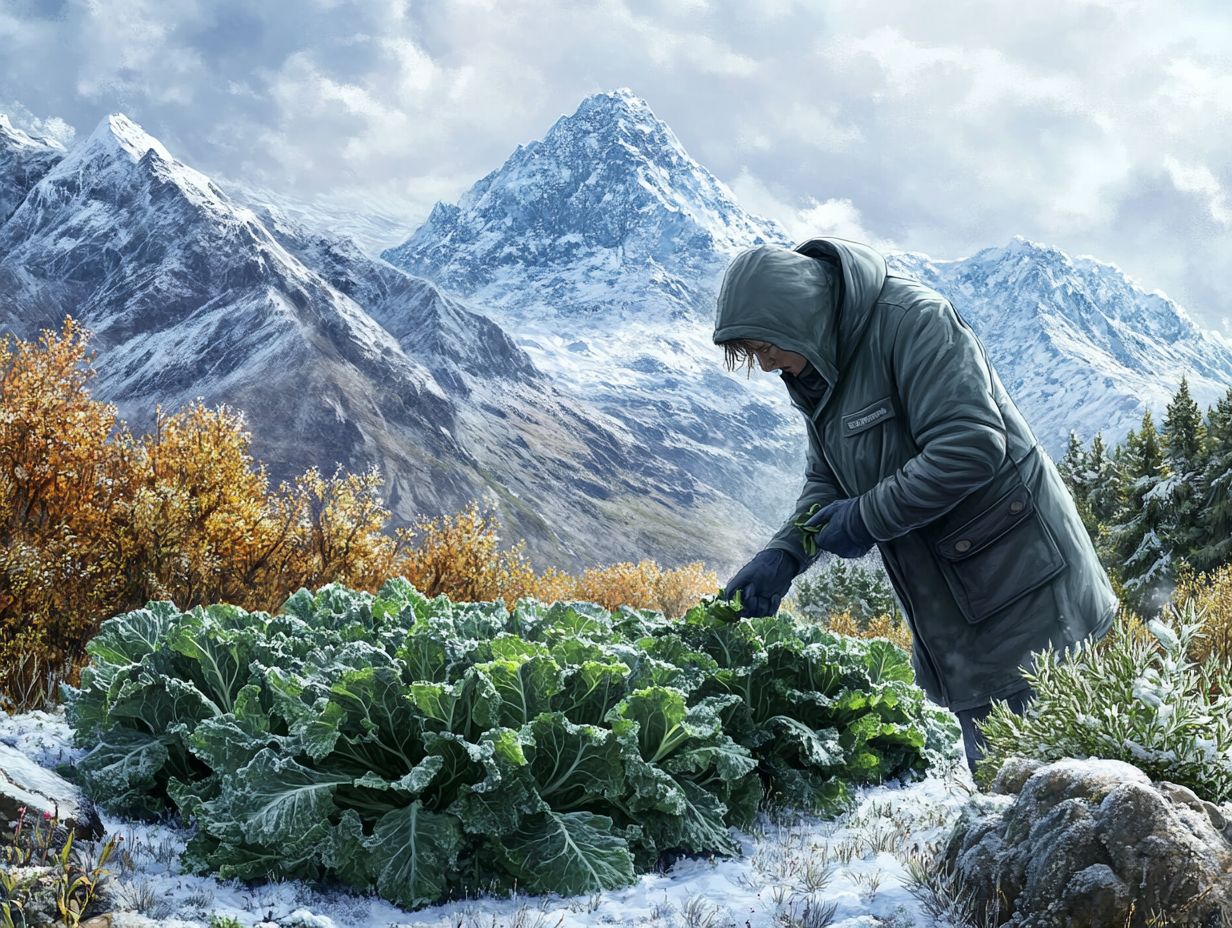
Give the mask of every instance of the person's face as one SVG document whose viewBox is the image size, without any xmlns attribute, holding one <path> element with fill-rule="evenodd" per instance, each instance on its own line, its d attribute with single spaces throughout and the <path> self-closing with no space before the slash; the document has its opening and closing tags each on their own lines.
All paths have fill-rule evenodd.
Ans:
<svg viewBox="0 0 1232 928">
<path fill-rule="evenodd" d="M 754 353 L 763 371 L 768 372 L 778 369 L 798 377 L 807 362 L 806 358 L 800 354 L 782 349 L 770 343 L 762 341 L 749 341 L 748 346 Z"/>
</svg>

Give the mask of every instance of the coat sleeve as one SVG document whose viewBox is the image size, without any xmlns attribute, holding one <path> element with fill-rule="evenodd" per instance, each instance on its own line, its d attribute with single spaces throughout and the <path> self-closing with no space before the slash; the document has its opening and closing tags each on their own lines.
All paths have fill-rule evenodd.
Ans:
<svg viewBox="0 0 1232 928">
<path fill-rule="evenodd" d="M 805 483 L 792 515 L 767 544 L 765 548 L 780 548 L 792 553 L 797 559 L 802 569 L 816 559 L 817 555 L 807 555 L 803 549 L 801 531 L 792 523 L 804 516 L 815 502 L 824 505 L 843 496 L 832 471 L 810 435 L 805 474 Z"/>
<path fill-rule="evenodd" d="M 1006 427 L 994 397 L 990 369 L 981 343 L 944 298 L 918 300 L 906 309 L 893 341 L 891 363 L 906 424 L 919 451 L 894 473 L 887 476 L 860 497 L 860 510 L 872 537 L 880 542 L 895 538 L 943 516 L 970 493 L 992 480 L 1006 455 Z"/>
</svg>

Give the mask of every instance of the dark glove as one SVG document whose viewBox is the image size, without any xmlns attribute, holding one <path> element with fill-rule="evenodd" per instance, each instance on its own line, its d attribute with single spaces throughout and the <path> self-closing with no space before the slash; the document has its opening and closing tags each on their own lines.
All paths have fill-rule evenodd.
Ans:
<svg viewBox="0 0 1232 928">
<path fill-rule="evenodd" d="M 794 555 L 784 549 L 770 548 L 761 551 L 731 579 L 724 592 L 724 599 L 731 599 L 740 589 L 742 609 L 739 617 L 768 616 L 775 615 L 782 598 L 789 589 L 792 581 L 799 571 L 800 565 Z"/>
<path fill-rule="evenodd" d="M 823 507 L 805 523 L 813 526 L 828 522 L 814 537 L 818 550 L 824 550 L 845 558 L 859 557 L 867 553 L 876 542 L 869 532 L 860 511 L 859 498 L 835 500 Z"/>
</svg>

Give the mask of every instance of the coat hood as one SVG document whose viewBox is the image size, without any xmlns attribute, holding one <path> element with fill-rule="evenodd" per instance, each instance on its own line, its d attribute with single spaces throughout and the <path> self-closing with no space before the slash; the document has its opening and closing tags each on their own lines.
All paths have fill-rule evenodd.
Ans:
<svg viewBox="0 0 1232 928">
<path fill-rule="evenodd" d="M 821 237 L 807 240 L 791 250 L 778 245 L 761 245 L 741 252 L 733 259 L 724 276 L 719 293 L 713 341 L 718 344 L 737 339 L 765 341 L 804 356 L 832 388 L 839 381 L 845 364 L 869 321 L 871 311 L 887 275 L 883 255 L 867 245 L 838 238 Z"/>
</svg>

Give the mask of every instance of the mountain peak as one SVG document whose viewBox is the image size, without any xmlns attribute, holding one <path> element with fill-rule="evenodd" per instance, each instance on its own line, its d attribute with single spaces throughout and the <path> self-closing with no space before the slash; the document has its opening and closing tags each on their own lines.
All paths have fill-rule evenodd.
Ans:
<svg viewBox="0 0 1232 928">
<path fill-rule="evenodd" d="M 560 116 L 541 141 L 527 146 L 527 150 L 546 149 L 561 152 L 569 151 L 579 145 L 589 152 L 607 157 L 628 155 L 635 152 L 640 158 L 658 162 L 687 161 L 695 170 L 704 171 L 687 154 L 671 129 L 655 115 L 648 104 L 628 88 L 620 88 L 614 91 L 599 92 L 584 99 L 570 115 Z"/>
<path fill-rule="evenodd" d="M 639 115 L 647 115 L 653 118 L 653 114 L 645 100 L 636 94 L 629 87 L 622 87 L 611 91 L 601 91 L 584 98 L 575 111 L 575 115 L 593 112 L 612 113 L 627 112 Z"/>
<path fill-rule="evenodd" d="M 1032 240 L 1020 234 L 1016 234 L 1001 248 L 991 247 L 984 250 L 992 254 L 1012 258 L 1028 257 L 1036 259 L 1045 258 L 1063 258 L 1068 260 L 1068 256 L 1057 248 L 1049 244 Z"/>
<path fill-rule="evenodd" d="M 517 148 L 502 165 L 475 183 L 455 205 L 437 204 L 426 222 L 405 243 L 382 253 L 394 265 L 489 306 L 522 299 L 560 311 L 649 307 L 710 312 L 713 281 L 732 252 L 767 241 L 788 242 L 787 234 L 773 222 L 743 211 L 728 188 L 688 154 L 670 128 L 631 89 L 621 88 L 585 97 L 572 114 L 559 117 L 542 139 Z M 568 269 L 573 283 L 545 289 L 535 282 Z"/>
<path fill-rule="evenodd" d="M 111 113 L 102 119 L 87 139 L 73 146 L 45 178 L 48 183 L 72 192 L 67 196 L 76 196 L 82 179 L 88 179 L 94 185 L 104 184 L 110 186 L 130 183 L 133 177 L 151 175 L 175 186 L 189 201 L 215 215 L 231 215 L 236 209 L 207 176 L 176 159 L 160 141 L 123 113 Z"/>
<path fill-rule="evenodd" d="M 158 156 L 167 161 L 175 161 L 167 150 L 156 138 L 149 134 L 138 124 L 124 114 L 116 112 L 108 115 L 102 119 L 81 147 L 85 150 L 97 151 L 104 150 L 114 154 L 122 153 L 135 162 L 140 160 L 148 151 L 153 150 Z"/>
<path fill-rule="evenodd" d="M 0 225 L 1 227 L 18 207 L 28 192 L 64 155 L 64 147 L 55 140 L 32 136 L 21 129 L 13 126 L 7 115 L 0 113 Z"/>
</svg>

